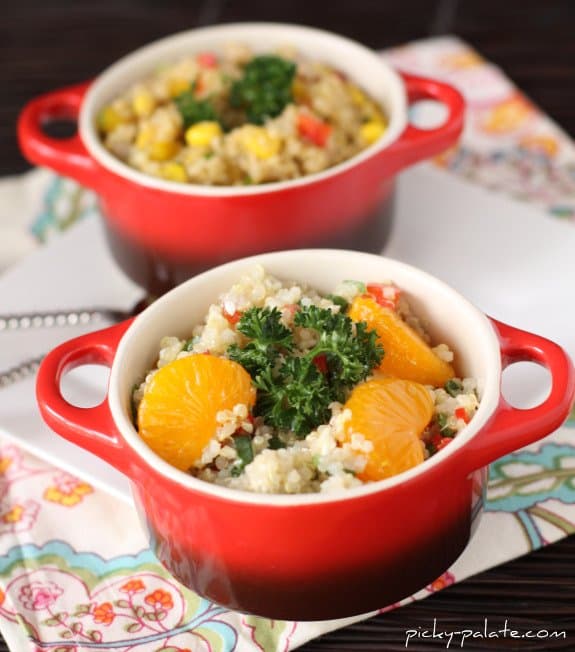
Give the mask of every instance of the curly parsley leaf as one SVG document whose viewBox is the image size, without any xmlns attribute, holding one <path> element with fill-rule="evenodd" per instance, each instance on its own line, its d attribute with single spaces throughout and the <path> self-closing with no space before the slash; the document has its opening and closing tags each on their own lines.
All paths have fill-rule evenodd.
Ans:
<svg viewBox="0 0 575 652">
<path fill-rule="evenodd" d="M 275 307 L 273 308 L 250 308 L 244 312 L 237 326 L 237 330 L 250 339 L 257 340 L 262 343 L 282 346 L 285 348 L 291 348 L 292 344 L 292 332 L 281 321 L 281 312 Z"/>
<path fill-rule="evenodd" d="M 327 421 L 330 413 L 325 397 L 328 390 L 325 378 L 317 369 L 311 361 L 304 357 L 289 357 L 283 363 L 275 375 L 270 367 L 254 378 L 254 384 L 258 391 L 258 399 L 256 405 L 256 413 L 264 417 L 266 422 L 281 430 L 291 430 L 299 436 L 309 433 L 315 425 Z"/>
<path fill-rule="evenodd" d="M 319 333 L 319 341 L 308 355 L 314 358 L 320 355 L 326 355 L 332 399 L 342 401 L 348 389 L 367 378 L 373 368 L 379 365 L 383 356 L 383 348 L 378 344 L 376 331 L 368 331 L 365 322 L 354 323 L 348 316 L 315 306 L 310 306 L 296 313 L 294 321 L 295 325 L 314 330 Z"/>
<path fill-rule="evenodd" d="M 214 106 L 209 99 L 199 100 L 194 96 L 195 86 L 195 81 L 189 89 L 177 96 L 174 100 L 174 102 L 182 118 L 185 129 L 194 124 L 204 121 L 214 121 L 221 122 Z"/>
<path fill-rule="evenodd" d="M 243 349 L 236 345 L 230 346 L 227 351 L 228 357 L 241 365 L 254 377 L 269 367 L 274 365 L 281 351 L 290 351 L 293 346 L 293 339 L 291 331 L 281 322 L 281 312 L 276 308 L 250 308 L 244 312 L 236 327 L 239 332 L 251 340 Z"/>
<path fill-rule="evenodd" d="M 348 316 L 315 306 L 303 306 L 294 317 L 294 326 L 314 330 L 317 334 L 317 344 L 305 353 L 294 351 L 293 334 L 280 321 L 281 314 L 274 308 L 252 308 L 244 313 L 237 327 L 250 341 L 243 349 L 235 345 L 228 348 L 228 356 L 243 365 L 251 375 L 258 391 L 255 413 L 264 417 L 266 423 L 281 430 L 290 430 L 302 437 L 330 418 L 329 404 L 335 401 L 344 401 L 350 389 L 366 378 L 381 361 L 384 351 L 377 341 L 377 333 L 368 330 L 365 322 L 354 323 Z M 316 363 L 320 357 L 323 364 Z"/>
<path fill-rule="evenodd" d="M 244 68 L 243 76 L 232 85 L 230 93 L 230 103 L 232 107 L 244 110 L 248 121 L 255 124 L 263 124 L 266 119 L 275 117 L 281 113 L 287 104 L 293 100 L 292 85 L 296 70 L 295 64 L 280 57 L 271 55 L 255 56 Z"/>
</svg>

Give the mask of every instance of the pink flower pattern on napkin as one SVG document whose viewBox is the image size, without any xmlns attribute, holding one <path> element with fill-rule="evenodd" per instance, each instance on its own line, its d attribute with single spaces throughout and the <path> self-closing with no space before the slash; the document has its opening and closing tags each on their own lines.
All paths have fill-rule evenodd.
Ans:
<svg viewBox="0 0 575 652">
<path fill-rule="evenodd" d="M 18 597 L 22 605 L 27 609 L 38 611 L 46 610 L 55 603 L 60 596 L 64 594 L 64 589 L 53 582 L 49 581 L 43 583 L 39 581 L 35 581 L 21 587 Z"/>
</svg>

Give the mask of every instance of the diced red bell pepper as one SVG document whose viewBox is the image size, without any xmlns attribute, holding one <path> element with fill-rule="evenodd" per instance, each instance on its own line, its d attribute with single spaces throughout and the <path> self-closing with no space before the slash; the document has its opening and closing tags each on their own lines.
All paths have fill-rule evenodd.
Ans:
<svg viewBox="0 0 575 652">
<path fill-rule="evenodd" d="M 453 441 L 453 438 L 447 437 L 442 437 L 440 441 L 436 447 L 437 451 L 439 451 L 446 447 L 447 445 Z"/>
<path fill-rule="evenodd" d="M 297 121 L 297 127 L 300 136 L 312 142 L 319 147 L 325 147 L 332 130 L 332 126 L 308 113 L 299 113 Z"/>
<path fill-rule="evenodd" d="M 324 374 L 324 375 L 328 373 L 328 368 L 327 357 L 324 353 L 313 357 L 313 363 L 316 367 L 320 373 Z"/>
<path fill-rule="evenodd" d="M 243 312 L 235 310 L 233 314 L 228 313 L 224 308 L 223 313 L 223 314 L 226 319 L 230 324 L 230 325 L 234 325 L 238 323 L 241 318 Z"/>
<path fill-rule="evenodd" d="M 196 97 L 197 97 L 201 96 L 205 89 L 205 82 L 203 79 L 201 74 L 200 74 L 195 81 L 193 88 L 193 92 Z"/>
<path fill-rule="evenodd" d="M 470 418 L 467 413 L 467 412 L 464 407 L 460 407 L 455 410 L 454 415 L 455 413 L 456 418 L 461 419 L 467 424 L 470 420 Z"/>
<path fill-rule="evenodd" d="M 286 316 L 290 318 L 293 318 L 300 308 L 301 307 L 297 304 L 288 304 L 283 307 L 283 311 Z"/>
<path fill-rule="evenodd" d="M 446 447 L 453 439 L 452 437 L 445 437 L 438 433 L 434 433 L 429 439 L 429 443 L 433 448 L 436 453 Z"/>
<path fill-rule="evenodd" d="M 443 438 L 440 433 L 435 433 L 430 437 L 429 441 L 432 446 L 437 449 L 441 442 Z"/>
<path fill-rule="evenodd" d="M 375 283 L 371 283 L 366 285 L 367 292 L 379 305 L 393 310 L 397 310 L 398 303 L 401 296 L 401 290 L 395 286 L 390 284 Z"/>
<path fill-rule="evenodd" d="M 214 68 L 217 66 L 218 62 L 217 56 L 211 52 L 202 52 L 197 55 L 197 60 L 199 65 L 204 68 Z"/>
</svg>

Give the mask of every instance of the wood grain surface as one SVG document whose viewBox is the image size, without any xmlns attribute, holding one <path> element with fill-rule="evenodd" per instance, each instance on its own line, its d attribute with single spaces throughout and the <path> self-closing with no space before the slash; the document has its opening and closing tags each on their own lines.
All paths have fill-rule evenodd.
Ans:
<svg viewBox="0 0 575 652">
<path fill-rule="evenodd" d="M 45 91 L 93 77 L 119 57 L 148 42 L 177 31 L 218 22 L 269 20 L 308 24 L 344 34 L 374 48 L 382 48 L 433 35 L 453 33 L 462 37 L 503 70 L 521 89 L 570 134 L 575 137 L 575 2 L 571 0 L 340 0 L 329 2 L 314 0 L 91 0 L 30 1 L 6 0 L 0 15 L 0 175 L 20 173 L 29 167 L 18 151 L 15 135 L 15 121 L 19 110 L 27 100 Z M 554 640 L 513 639 L 467 640 L 463 649 L 471 651 L 500 650 L 575 650 L 575 536 L 456 585 L 423 601 L 326 635 L 301 647 L 302 652 L 365 652 L 406 650 L 406 630 L 430 631 L 436 618 L 436 631 L 483 630 L 485 617 L 490 629 L 500 629 L 507 618 L 509 627 L 522 632 L 529 630 L 564 630 L 567 638 Z M 412 638 L 407 649 L 423 652 L 446 648 L 446 639 Z M 460 647 L 456 638 L 449 649 Z M 0 642 L 0 652 L 8 649 Z"/>
</svg>

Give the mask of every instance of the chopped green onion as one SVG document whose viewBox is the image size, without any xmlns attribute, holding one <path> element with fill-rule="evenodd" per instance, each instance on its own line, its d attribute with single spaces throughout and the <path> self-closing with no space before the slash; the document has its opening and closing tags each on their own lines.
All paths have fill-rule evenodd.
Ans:
<svg viewBox="0 0 575 652">
<path fill-rule="evenodd" d="M 194 337 L 187 340 L 186 341 L 184 345 L 182 350 L 188 352 L 192 351 L 194 345 L 197 339 L 198 338 Z"/>
<path fill-rule="evenodd" d="M 326 297 L 330 300 L 336 305 L 340 306 L 341 310 L 341 312 L 345 312 L 349 306 L 349 302 L 343 297 L 339 295 L 331 294 Z"/>
<path fill-rule="evenodd" d="M 463 391 L 463 387 L 462 383 L 458 380 L 454 379 L 450 379 L 445 383 L 444 388 L 445 390 L 450 396 L 455 397 Z"/>
<path fill-rule="evenodd" d="M 251 441 L 251 437 L 246 435 L 240 435 L 235 437 L 234 438 L 234 443 L 238 456 L 242 463 L 242 468 L 253 461 L 254 455 Z"/>
<path fill-rule="evenodd" d="M 441 432 L 442 436 L 447 437 L 454 437 L 457 433 L 457 431 L 447 426 L 449 418 L 447 414 L 443 413 L 439 413 L 436 418 L 437 423 Z"/>
</svg>

